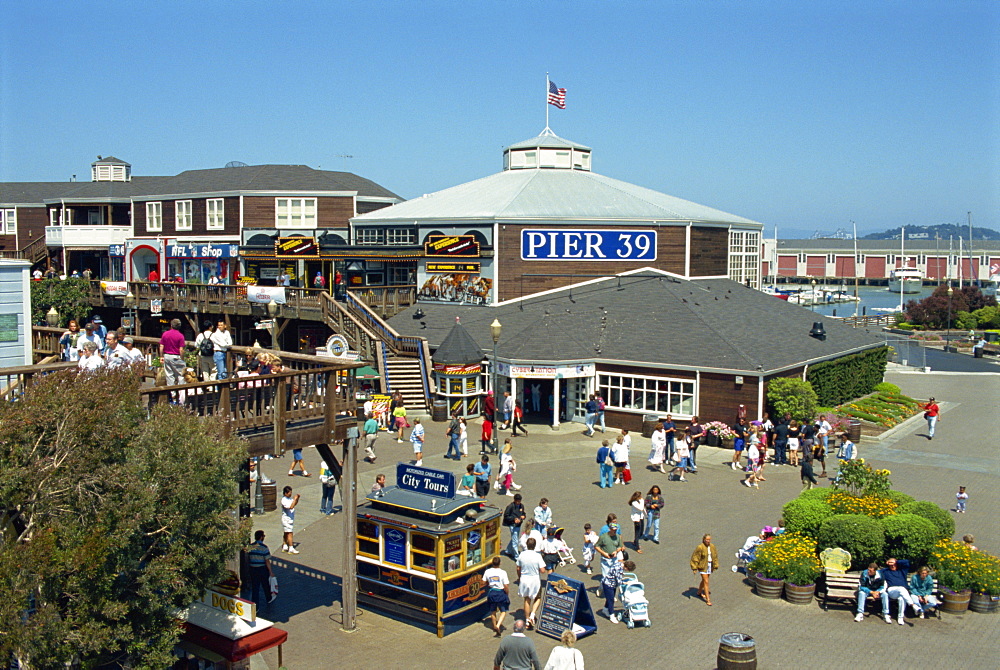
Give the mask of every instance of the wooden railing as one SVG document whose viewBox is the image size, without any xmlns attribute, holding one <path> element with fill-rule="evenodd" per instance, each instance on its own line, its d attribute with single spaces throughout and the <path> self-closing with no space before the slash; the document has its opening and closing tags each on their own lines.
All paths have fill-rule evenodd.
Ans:
<svg viewBox="0 0 1000 670">
<path fill-rule="evenodd" d="M 893 327 L 896 323 L 896 318 L 890 314 L 889 315 L 867 316 L 833 317 L 838 319 L 845 324 L 855 327 L 865 327 L 869 326 L 884 327 Z"/>
<path fill-rule="evenodd" d="M 347 308 L 354 317 L 382 340 L 395 355 L 406 357 L 420 357 L 423 338 L 416 337 L 402 336 L 373 311 L 352 292 L 348 291 L 344 302 Z"/>
<path fill-rule="evenodd" d="M 355 298 L 363 302 L 373 311 L 385 319 L 391 317 L 416 303 L 416 285 L 407 285 L 405 286 L 375 287 L 360 288 L 347 292 Z"/>
<path fill-rule="evenodd" d="M 76 363 L 68 362 L 59 362 L 42 365 L 23 366 L 0 368 L 0 400 L 6 401 L 14 400 L 24 393 L 32 378 L 37 375 L 42 375 L 57 371 L 76 368 Z"/>
<path fill-rule="evenodd" d="M 21 250 L 0 250 L 0 258 L 24 259 L 34 263 L 46 257 L 47 253 L 46 237 L 43 235 L 36 238 Z"/>
</svg>

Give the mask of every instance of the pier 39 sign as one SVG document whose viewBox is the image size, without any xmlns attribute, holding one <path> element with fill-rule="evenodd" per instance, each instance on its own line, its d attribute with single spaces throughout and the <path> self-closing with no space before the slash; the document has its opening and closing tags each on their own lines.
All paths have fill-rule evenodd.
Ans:
<svg viewBox="0 0 1000 670">
<path fill-rule="evenodd" d="M 656 250 L 657 232 L 652 230 L 605 230 L 583 229 L 523 229 L 521 233 L 521 260 L 573 261 L 619 261 L 623 260 L 646 261 L 656 260 Z"/>
</svg>

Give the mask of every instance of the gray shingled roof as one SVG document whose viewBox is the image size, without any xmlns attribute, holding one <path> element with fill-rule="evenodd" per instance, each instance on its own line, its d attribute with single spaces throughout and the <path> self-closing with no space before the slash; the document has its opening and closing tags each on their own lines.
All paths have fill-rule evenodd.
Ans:
<svg viewBox="0 0 1000 670">
<path fill-rule="evenodd" d="M 683 280 L 649 268 L 640 272 L 604 279 L 493 306 L 467 306 L 425 303 L 417 305 L 426 314 L 422 320 L 413 319 L 414 306 L 389 320 L 400 334 L 425 336 L 433 347 L 439 345 L 450 331 L 456 315 L 483 351 L 493 349 L 489 325 L 495 317 L 504 325 L 497 352 L 502 359 L 547 362 L 586 360 L 626 361 L 665 366 L 675 365 L 747 372 L 772 372 L 880 345 L 883 341 L 880 335 L 852 327 L 726 279 Z M 808 335 L 815 321 L 823 322 L 828 338 L 823 342 Z"/>
<path fill-rule="evenodd" d="M 363 197 L 402 198 L 372 181 L 352 173 L 318 170 L 302 165 L 259 165 L 230 168 L 219 168 L 185 171 L 175 176 L 133 176 L 129 182 L 104 181 L 92 182 L 0 182 L 0 203 L 39 203 L 50 199 L 105 198 L 126 200 L 151 196 L 208 192 L 241 191 L 287 191 L 307 193 L 323 191 L 352 191 Z"/>
<path fill-rule="evenodd" d="M 483 350 L 471 336 L 460 322 L 456 321 L 448 334 L 438 347 L 433 356 L 434 363 L 449 365 L 464 365 L 478 362 L 483 359 Z"/>
</svg>

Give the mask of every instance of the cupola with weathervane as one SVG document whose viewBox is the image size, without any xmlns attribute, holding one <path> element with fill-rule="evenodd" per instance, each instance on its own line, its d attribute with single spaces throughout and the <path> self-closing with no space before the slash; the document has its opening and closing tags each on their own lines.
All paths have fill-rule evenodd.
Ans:
<svg viewBox="0 0 1000 670">
<path fill-rule="evenodd" d="M 591 148 L 559 137 L 547 127 L 537 137 L 512 144 L 504 150 L 503 170 L 536 169 L 554 169 L 591 171 Z"/>
<path fill-rule="evenodd" d="M 131 180 L 131 165 L 125 161 L 112 156 L 106 157 L 98 156 L 98 160 L 92 163 L 92 182 L 127 182 Z"/>
</svg>

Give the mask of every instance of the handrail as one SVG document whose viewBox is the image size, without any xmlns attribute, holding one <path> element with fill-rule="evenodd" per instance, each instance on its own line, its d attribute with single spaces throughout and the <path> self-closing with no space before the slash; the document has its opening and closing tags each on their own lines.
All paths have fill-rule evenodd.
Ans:
<svg viewBox="0 0 1000 670">
<path fill-rule="evenodd" d="M 364 318 L 372 326 L 383 334 L 383 339 L 394 354 L 414 357 L 419 357 L 420 342 L 425 338 L 409 336 L 402 336 L 376 314 L 362 301 L 348 291 L 345 302 L 354 309 L 350 312 L 360 318 Z"/>
</svg>

